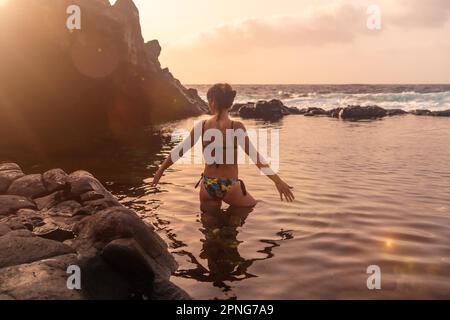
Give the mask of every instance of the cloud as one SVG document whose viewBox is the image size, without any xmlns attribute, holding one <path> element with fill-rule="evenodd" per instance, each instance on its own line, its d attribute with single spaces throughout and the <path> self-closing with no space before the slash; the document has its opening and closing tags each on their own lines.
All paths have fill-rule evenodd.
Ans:
<svg viewBox="0 0 450 320">
<path fill-rule="evenodd" d="M 318 8 L 312 8 L 307 10 L 302 14 L 243 20 L 237 22 L 224 24 L 190 37 L 180 44 L 184 46 L 214 54 L 227 54 L 245 53 L 259 49 L 267 49 L 283 47 L 322 46 L 327 44 L 338 43 L 351 43 L 360 34 L 369 33 L 366 24 L 367 16 L 366 7 L 340 3 Z"/>
<path fill-rule="evenodd" d="M 388 21 L 397 26 L 401 26 L 409 28 L 419 27 L 434 28 L 443 26 L 450 18 L 450 0 L 397 0 L 397 4 L 400 10 L 399 11 L 388 16 Z"/>
</svg>

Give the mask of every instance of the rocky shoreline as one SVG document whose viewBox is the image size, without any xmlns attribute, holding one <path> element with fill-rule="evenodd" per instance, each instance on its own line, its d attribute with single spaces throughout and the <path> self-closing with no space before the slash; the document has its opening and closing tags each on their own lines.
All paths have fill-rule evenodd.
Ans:
<svg viewBox="0 0 450 320">
<path fill-rule="evenodd" d="M 301 109 L 285 106 L 281 100 L 274 99 L 269 101 L 262 100 L 257 102 L 249 102 L 244 104 L 240 103 L 234 105 L 231 109 L 232 114 L 243 118 L 269 120 L 275 121 L 280 119 L 287 115 L 301 115 L 309 117 L 319 116 L 323 116 L 353 121 L 380 119 L 386 117 L 410 114 L 420 116 L 450 117 L 450 110 L 439 111 L 421 110 L 416 110 L 409 112 L 399 109 L 385 109 L 378 106 L 357 106 L 350 105 L 346 107 L 336 108 L 329 110 L 313 107 Z"/>
<path fill-rule="evenodd" d="M 16 163 L 2 163 L 0 167 L 0 299 L 15 299 L 19 300 L 42 299 L 190 299 L 189 295 L 170 281 L 170 277 L 177 268 L 177 263 L 169 252 L 166 243 L 158 236 L 153 227 L 146 224 L 132 211 L 121 205 L 103 186 L 99 181 L 86 171 L 77 171 L 67 175 L 62 169 L 54 169 L 41 174 L 25 175 Z M 70 271 L 74 266 L 79 269 L 80 289 L 68 286 Z"/>
</svg>

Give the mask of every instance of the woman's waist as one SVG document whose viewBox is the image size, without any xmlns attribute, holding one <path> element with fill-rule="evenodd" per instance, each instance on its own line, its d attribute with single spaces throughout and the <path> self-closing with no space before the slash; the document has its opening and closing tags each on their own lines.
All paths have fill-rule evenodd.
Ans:
<svg viewBox="0 0 450 320">
<path fill-rule="evenodd" d="M 238 180 L 239 178 L 238 169 L 236 165 L 221 165 L 219 169 L 214 166 L 206 166 L 203 172 L 203 175 L 211 178 L 222 179 L 227 179 Z"/>
</svg>

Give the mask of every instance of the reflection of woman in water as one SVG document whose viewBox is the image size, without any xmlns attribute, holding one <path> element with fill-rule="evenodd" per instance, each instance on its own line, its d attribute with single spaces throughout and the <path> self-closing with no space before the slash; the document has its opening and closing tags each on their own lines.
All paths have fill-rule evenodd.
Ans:
<svg viewBox="0 0 450 320">
<path fill-rule="evenodd" d="M 203 246 L 199 257 L 207 262 L 207 268 L 202 265 L 193 254 L 185 251 L 176 252 L 176 254 L 185 255 L 189 256 L 191 261 L 195 265 L 195 269 L 178 270 L 177 276 L 196 280 L 202 282 L 211 282 L 217 287 L 221 288 L 226 292 L 232 289 L 225 283 L 238 281 L 257 276 L 252 274 L 248 271 L 249 267 L 256 261 L 269 259 L 273 257 L 272 248 L 279 246 L 278 240 L 260 240 L 267 246 L 257 252 L 266 256 L 260 258 L 246 259 L 239 254 L 239 246 L 241 242 L 237 239 L 238 233 L 238 228 L 243 226 L 248 216 L 253 210 L 253 208 L 246 208 L 230 207 L 225 210 L 220 209 L 216 207 L 201 215 L 201 220 L 203 228 L 201 230 L 204 235 Z"/>
<path fill-rule="evenodd" d="M 201 137 L 206 162 L 204 171 L 201 178 L 200 199 L 202 210 L 213 207 L 220 207 L 223 202 L 236 207 L 252 207 L 256 205 L 256 201 L 247 191 L 243 182 L 238 176 L 237 149 L 236 137 L 231 141 L 227 141 L 227 130 L 244 133 L 245 144 L 241 145 L 248 155 L 256 154 L 255 164 L 261 170 L 268 171 L 267 177 L 272 180 L 280 194 L 280 198 L 290 202 L 294 200 L 294 196 L 289 185 L 285 182 L 265 164 L 259 153 L 253 152 L 254 148 L 247 135 L 245 126 L 240 121 L 232 121 L 229 116 L 229 110 L 233 104 L 236 94 L 229 84 L 217 84 L 209 89 L 207 96 L 212 117 L 198 124 L 199 128 L 193 128 L 188 138 L 181 144 L 182 150 L 177 146 L 159 168 L 153 179 L 153 186 L 157 185 L 165 170 L 171 166 L 175 161 L 195 145 Z M 205 150 L 209 144 L 216 142 L 210 132 L 220 132 L 223 140 L 223 150 L 214 150 L 214 159 L 213 163 L 207 159 Z M 234 156 L 234 161 L 230 161 L 226 155 L 231 152 Z M 217 154 L 221 154 L 217 162 Z M 200 131 L 201 135 L 195 134 Z"/>
</svg>

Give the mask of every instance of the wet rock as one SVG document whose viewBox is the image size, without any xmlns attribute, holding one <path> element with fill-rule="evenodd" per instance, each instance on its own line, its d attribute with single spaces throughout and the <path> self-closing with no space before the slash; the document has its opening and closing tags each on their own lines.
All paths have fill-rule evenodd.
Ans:
<svg viewBox="0 0 450 320">
<path fill-rule="evenodd" d="M 82 292 L 78 290 L 68 290 L 67 283 L 68 274 L 66 273 L 68 266 L 78 264 L 76 254 L 65 254 L 56 256 L 43 260 L 37 261 L 27 264 L 21 264 L 7 267 L 0 269 L 0 292 L 5 294 L 9 299 L 20 300 L 78 300 L 83 299 Z"/>
<path fill-rule="evenodd" d="M 30 209 L 36 209 L 36 204 L 31 201 L 27 198 L 20 196 L 4 195 L 0 195 L 0 216 L 4 215 L 8 215 L 16 213 L 18 210 L 27 208 Z"/>
<path fill-rule="evenodd" d="M 74 196 L 80 196 L 88 192 L 94 191 L 100 194 L 108 195 L 108 193 L 101 183 L 88 172 L 82 170 L 71 173 L 67 181 L 70 187 L 70 193 Z"/>
<path fill-rule="evenodd" d="M 81 204 L 76 201 L 72 200 L 61 202 L 56 205 L 45 211 L 45 214 L 52 216 L 73 217 L 79 214 L 84 214 L 81 209 L 83 209 L 82 208 Z"/>
<path fill-rule="evenodd" d="M 344 120 L 369 120 L 382 118 L 386 116 L 387 114 L 386 110 L 380 107 L 376 106 L 367 106 L 363 107 L 359 106 L 349 106 L 345 108 L 340 112 L 340 118 Z"/>
<path fill-rule="evenodd" d="M 5 267 L 27 263 L 30 263 L 35 261 L 75 252 L 73 249 L 68 246 L 58 242 L 40 238 L 35 236 L 29 230 L 16 230 L 8 233 L 0 238 L 0 269 Z"/>
<path fill-rule="evenodd" d="M 100 250 L 112 241 L 125 238 L 134 239 L 145 251 L 148 255 L 160 264 L 164 266 L 165 274 L 169 275 L 176 270 L 177 266 L 176 262 L 167 250 L 167 246 L 163 240 L 155 233 L 153 228 L 145 224 L 134 212 L 122 207 L 114 207 L 102 211 L 92 216 L 85 218 L 76 226 L 75 230 L 77 237 L 74 244 L 79 252 L 89 255 Z"/>
<path fill-rule="evenodd" d="M 63 242 L 70 239 L 73 239 L 75 235 L 72 230 L 63 228 L 54 222 L 48 219 L 47 218 L 42 226 L 36 227 L 33 230 L 33 234 L 43 238 L 60 242 Z"/>
<path fill-rule="evenodd" d="M 11 215 L 1 220 L 8 225 L 11 229 L 15 230 L 22 229 L 26 229 L 31 231 L 35 228 L 43 225 L 43 219 L 39 212 L 31 209 L 19 209 L 15 215 Z"/>
<path fill-rule="evenodd" d="M 432 112 L 433 117 L 434 116 L 443 117 L 450 117 L 450 110 L 446 110 L 442 111 L 436 111 Z"/>
<path fill-rule="evenodd" d="M 5 235 L 11 231 L 12 231 L 10 227 L 5 223 L 0 223 L 0 237 Z"/>
<path fill-rule="evenodd" d="M 35 204 L 36 203 L 38 210 L 50 209 L 51 208 L 61 202 L 64 201 L 65 197 L 65 193 L 62 191 L 57 191 L 53 193 L 44 197 L 34 199 Z"/>
<path fill-rule="evenodd" d="M 30 192 L 29 197 L 35 197 L 33 201 L 28 197 L 13 195 L 0 195 L 0 298 L 11 299 L 125 299 L 129 298 L 172 299 L 189 298 L 185 292 L 169 282 L 170 277 L 177 267 L 177 263 L 169 252 L 166 244 L 157 234 L 152 226 L 148 226 L 132 211 L 125 208 L 89 172 L 79 171 L 67 176 L 59 169 L 48 171 L 42 180 L 39 175 L 20 177 L 28 182 L 19 181 L 21 186 L 30 189 L 36 189 L 34 183 L 41 180 L 53 193 L 38 197 L 34 196 L 39 192 Z M 67 275 L 65 271 L 69 264 L 79 265 L 82 271 L 82 291 L 67 290 L 66 285 Z M 3 165 L 3 173 L 18 169 L 16 165 Z"/>
<path fill-rule="evenodd" d="M 250 105 L 243 105 L 239 110 L 239 116 L 245 119 L 248 118 L 256 118 L 258 117 L 255 107 Z"/>
<path fill-rule="evenodd" d="M 306 112 L 302 114 L 304 114 L 304 116 L 318 116 L 327 115 L 327 113 L 324 109 L 315 107 L 309 107 L 311 108 L 307 108 Z"/>
<path fill-rule="evenodd" d="M 287 107 L 290 114 L 297 115 L 298 115 L 302 114 L 300 109 L 299 109 L 295 107 Z"/>
<path fill-rule="evenodd" d="M 30 174 L 32 175 L 27 175 L 13 181 L 9 187 L 7 191 L 7 195 L 16 195 L 31 198 L 36 198 L 48 194 L 47 190 L 44 185 L 42 179 L 42 175 L 38 174 Z"/>
<path fill-rule="evenodd" d="M 68 174 L 61 169 L 53 169 L 44 173 L 42 177 L 43 179 L 44 184 L 49 193 L 55 192 L 56 191 L 65 189 L 67 186 Z"/>
<path fill-rule="evenodd" d="M 96 191 L 89 191 L 80 195 L 80 199 L 82 203 L 89 201 L 99 200 L 100 199 L 104 199 L 105 197 L 105 195 Z"/>
<path fill-rule="evenodd" d="M 255 110 L 258 117 L 265 120 L 277 120 L 282 118 L 282 117 L 287 114 L 285 112 L 283 103 L 279 100 L 273 100 L 269 101 L 258 101 L 255 106 Z"/>
<path fill-rule="evenodd" d="M 2 194 L 6 192 L 13 181 L 20 178 L 24 176 L 24 173 L 19 169 L 20 170 L 14 169 L 5 169 L 0 171 L 0 194 Z M 5 166 L 5 168 L 8 168 L 8 166 Z"/>
<path fill-rule="evenodd" d="M 335 118 L 339 118 L 340 112 L 344 109 L 341 107 L 337 107 L 339 108 L 335 108 L 328 111 L 327 114 L 331 117 Z"/>
<path fill-rule="evenodd" d="M 430 110 L 422 109 L 419 109 L 411 111 L 411 114 L 419 116 L 428 116 L 432 115 L 432 112 Z"/>
<path fill-rule="evenodd" d="M 405 115 L 409 113 L 401 109 L 387 109 L 386 111 L 386 115 L 388 116 L 392 116 Z"/>
</svg>

